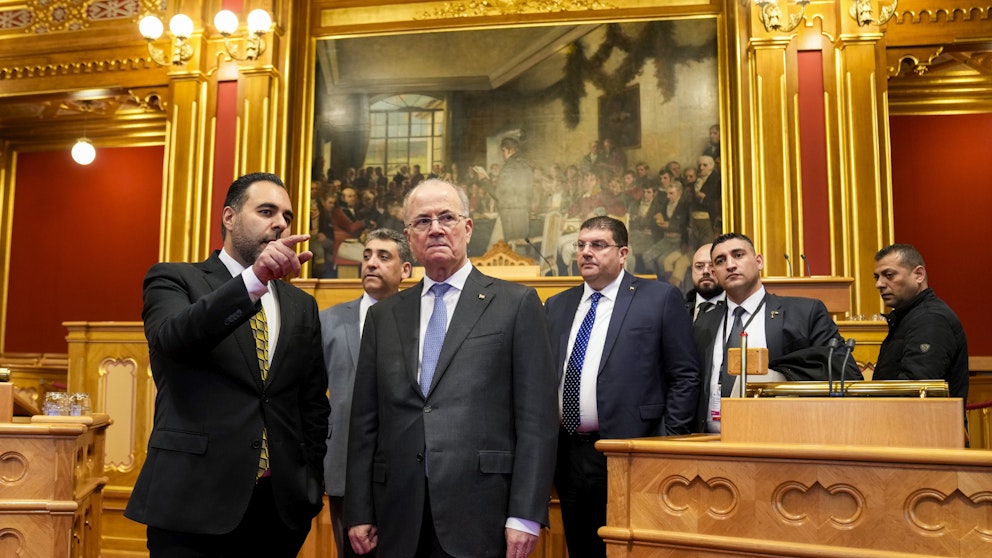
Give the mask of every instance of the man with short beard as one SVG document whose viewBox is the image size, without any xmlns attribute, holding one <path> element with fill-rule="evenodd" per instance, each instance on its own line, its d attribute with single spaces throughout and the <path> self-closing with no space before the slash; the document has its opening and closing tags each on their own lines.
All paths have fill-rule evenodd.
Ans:
<svg viewBox="0 0 992 558">
<path fill-rule="evenodd" d="M 312 259 L 312 252 L 296 253 L 296 246 L 309 240 L 309 235 L 289 235 L 293 214 L 291 200 L 281 180 L 273 174 L 255 173 L 239 177 L 229 188 L 221 217 L 223 246 L 202 263 L 156 263 L 145 276 L 142 315 L 156 390 L 154 424 L 148 443 L 147 456 L 127 506 L 124 516 L 147 525 L 147 545 L 151 556 L 246 556 L 295 557 L 304 543 L 312 521 L 322 507 L 323 461 L 329 409 L 316 300 L 282 279 L 299 274 L 302 264 Z"/>
<path fill-rule="evenodd" d="M 691 274 L 693 287 L 686 295 L 686 307 L 694 322 L 700 314 L 704 314 L 714 309 L 718 305 L 724 304 L 725 298 L 725 293 L 713 274 L 713 266 L 710 253 L 713 244 L 704 244 L 695 252 L 692 262 Z"/>
</svg>

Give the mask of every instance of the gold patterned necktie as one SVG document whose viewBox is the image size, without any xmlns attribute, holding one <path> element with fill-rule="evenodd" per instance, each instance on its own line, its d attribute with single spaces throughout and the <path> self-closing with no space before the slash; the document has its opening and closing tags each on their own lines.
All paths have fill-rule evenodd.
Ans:
<svg viewBox="0 0 992 558">
<path fill-rule="evenodd" d="M 267 321 L 264 309 L 264 307 L 249 320 L 255 342 L 256 354 L 263 384 L 267 379 L 269 368 L 268 350 L 269 346 Z M 261 446 L 261 450 L 256 478 L 261 478 L 269 468 L 269 457 L 266 428 L 263 426 Z"/>
</svg>

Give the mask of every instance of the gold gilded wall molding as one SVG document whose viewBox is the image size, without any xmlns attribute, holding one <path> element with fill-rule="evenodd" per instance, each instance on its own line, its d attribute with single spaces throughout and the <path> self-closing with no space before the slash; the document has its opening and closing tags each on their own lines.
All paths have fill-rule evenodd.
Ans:
<svg viewBox="0 0 992 558">
<path fill-rule="evenodd" d="M 470 0 L 466 2 L 446 2 L 441 6 L 422 13 L 414 19 L 422 20 L 467 17 L 498 16 L 514 15 L 528 13 L 553 13 L 562 12 L 615 9 L 615 5 L 597 0 Z"/>
<path fill-rule="evenodd" d="M 133 58 L 125 57 L 79 62 L 66 62 L 50 64 L 38 64 L 19 66 L 6 66 L 0 67 L 0 81 L 52 77 L 58 77 L 82 74 L 94 74 L 141 70 L 145 70 L 156 66 L 149 56 Z"/>
<path fill-rule="evenodd" d="M 885 26 L 887 47 L 935 44 L 958 43 L 972 41 L 989 41 L 989 25 L 992 18 L 992 3 L 974 0 L 968 1 L 938 2 L 931 0 L 900 0 L 896 15 Z"/>
<path fill-rule="evenodd" d="M 928 70 L 930 65 L 944 50 L 944 46 L 921 46 L 923 47 L 892 49 L 886 49 L 887 73 L 890 78 L 895 77 L 910 71 L 920 76 L 924 75 Z"/>
</svg>

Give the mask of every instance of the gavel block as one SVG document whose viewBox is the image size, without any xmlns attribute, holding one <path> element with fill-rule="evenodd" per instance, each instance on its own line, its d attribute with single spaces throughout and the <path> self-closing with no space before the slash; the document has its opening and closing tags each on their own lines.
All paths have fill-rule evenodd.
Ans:
<svg viewBox="0 0 992 558">
<path fill-rule="evenodd" d="M 769 370 L 768 365 L 768 348 L 747 348 L 747 375 L 767 375 Z M 728 363 L 727 370 L 730 375 L 738 376 L 741 375 L 741 348 L 730 348 L 728 351 Z"/>
</svg>

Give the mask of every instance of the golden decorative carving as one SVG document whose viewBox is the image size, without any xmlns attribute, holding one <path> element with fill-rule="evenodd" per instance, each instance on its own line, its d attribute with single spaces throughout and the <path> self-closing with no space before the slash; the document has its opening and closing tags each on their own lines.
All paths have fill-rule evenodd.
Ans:
<svg viewBox="0 0 992 558">
<path fill-rule="evenodd" d="M 870 0 L 852 0 L 849 10 L 849 14 L 861 27 L 869 25 L 881 26 L 888 22 L 893 16 L 898 6 L 898 0 L 894 0 L 888 5 L 880 5 L 880 15 L 875 19 L 872 5 Z"/>
<path fill-rule="evenodd" d="M 903 70 L 910 67 L 914 73 L 921 76 L 928 71 L 930 64 L 943 52 L 944 46 L 926 46 L 924 47 L 901 49 L 887 49 L 886 53 L 887 59 L 887 73 L 890 78 L 903 74 Z"/>
<path fill-rule="evenodd" d="M 901 23 L 949 23 L 988 20 L 992 11 L 992 6 L 972 6 L 966 7 L 955 6 L 951 7 L 938 7 L 915 10 L 903 10 L 896 19 Z"/>
<path fill-rule="evenodd" d="M 88 2 L 84 0 L 35 0 L 32 12 L 34 17 L 32 23 L 27 29 L 32 33 L 45 33 L 65 31 L 74 31 L 82 29 L 88 26 L 87 8 Z"/>
<path fill-rule="evenodd" d="M 446 2 L 442 6 L 431 11 L 424 12 L 414 19 L 422 20 L 467 17 L 502 16 L 529 13 L 551 13 L 577 11 L 616 9 L 614 5 L 596 0 L 470 0 L 466 2 Z"/>
<path fill-rule="evenodd" d="M 80 62 L 25 66 L 10 66 L 0 68 L 0 81 L 15 79 L 25 79 L 80 74 L 87 74 L 124 71 L 142 70 L 151 67 L 154 63 L 150 58 L 144 57 Z"/>
<path fill-rule="evenodd" d="M 21 452 L 6 452 L 0 456 L 0 484 L 7 485 L 16 484 L 24 478 L 28 470 L 28 460 Z"/>
<path fill-rule="evenodd" d="M 116 423 L 126 435 L 108 438 L 104 455 L 104 468 L 113 470 L 119 473 L 126 473 L 134 469 L 136 462 L 135 448 L 137 444 L 134 434 L 134 429 L 137 413 L 137 386 L 138 362 L 132 358 L 124 358 L 106 357 L 99 363 L 98 371 L 100 392 L 97 401 L 102 402 L 102 409 L 113 415 Z"/>
</svg>

